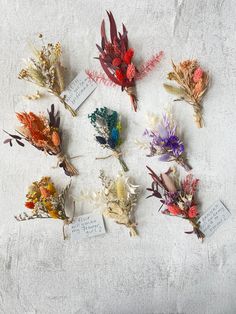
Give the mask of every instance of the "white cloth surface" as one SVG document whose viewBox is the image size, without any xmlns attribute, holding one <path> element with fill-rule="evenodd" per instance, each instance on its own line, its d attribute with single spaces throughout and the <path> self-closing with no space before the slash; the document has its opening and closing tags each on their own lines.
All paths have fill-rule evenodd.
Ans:
<svg viewBox="0 0 236 314">
<path fill-rule="evenodd" d="M 234 0 L 144 1 L 84 0 L 52 1 L 21 0 L 11 1 L 1 0 L 0 44 L 1 48 L 0 68 L 1 104 L 0 123 L 1 129 L 12 131 L 17 124 L 14 112 L 26 110 L 44 111 L 53 103 L 60 109 L 65 140 L 69 155 L 83 155 L 74 162 L 81 174 L 73 180 L 73 195 L 78 195 L 83 190 L 97 191 L 102 186 L 98 177 L 101 167 L 108 174 L 115 176 L 120 169 L 118 161 L 110 159 L 95 161 L 95 157 L 107 154 L 96 143 L 93 138 L 94 131 L 86 116 L 97 107 L 107 106 L 120 112 L 126 121 L 125 140 L 122 148 L 134 182 L 142 186 L 142 193 L 137 207 L 136 216 L 140 237 L 130 238 L 125 228 L 106 219 L 107 235 L 77 242 L 63 241 L 61 221 L 41 220 L 18 222 L 14 220 L 14 215 L 24 210 L 25 193 L 31 182 L 49 174 L 61 189 L 69 180 L 60 169 L 52 169 L 56 164 L 56 159 L 39 152 L 29 145 L 25 147 L 1 145 L 0 154 L 1 181 L 0 186 L 0 313 L 101 314 L 196 314 L 200 313 L 217 314 L 232 314 L 236 312 L 236 266 L 235 189 L 236 156 L 235 102 L 236 94 L 235 21 L 236 9 Z M 168 168 L 168 164 L 159 162 L 156 158 L 147 158 L 144 151 L 140 151 L 134 143 L 136 139 L 140 139 L 146 125 L 145 114 L 149 112 L 160 114 L 165 106 L 174 98 L 166 93 L 162 85 L 171 66 L 171 58 L 176 62 L 189 58 L 197 58 L 209 72 L 212 79 L 209 91 L 204 99 L 204 119 L 206 127 L 200 130 L 195 127 L 192 116 L 192 109 L 187 103 L 179 102 L 174 104 L 174 113 L 184 137 L 189 161 L 193 168 L 193 172 L 200 180 L 199 198 L 202 213 L 217 199 L 221 199 L 232 213 L 232 217 L 211 237 L 202 244 L 196 236 L 183 234 L 191 228 L 186 222 L 157 213 L 158 203 L 156 199 L 146 199 L 145 189 L 151 181 L 144 166 L 148 165 L 158 172 Z M 95 44 L 100 42 L 100 25 L 103 17 L 107 19 L 105 9 L 113 11 L 119 30 L 123 21 L 127 28 L 130 44 L 135 50 L 135 58 L 137 65 L 162 49 L 165 54 L 161 62 L 149 76 L 137 83 L 138 99 L 138 113 L 133 112 L 127 95 L 116 88 L 99 85 L 96 90 L 81 107 L 77 118 L 72 118 L 55 98 L 47 96 L 33 102 L 22 100 L 22 96 L 38 90 L 34 86 L 17 79 L 17 75 L 30 51 L 27 43 L 35 40 L 39 32 L 44 34 L 45 42 L 61 41 L 63 48 L 63 62 L 67 69 L 66 76 L 67 83 L 82 69 L 100 70 L 99 62 L 92 58 L 98 55 Z M 76 214 L 88 213 L 96 208 L 90 203 L 77 203 Z M 2 131 L 0 136 L 1 144 L 6 137 Z"/>
</svg>

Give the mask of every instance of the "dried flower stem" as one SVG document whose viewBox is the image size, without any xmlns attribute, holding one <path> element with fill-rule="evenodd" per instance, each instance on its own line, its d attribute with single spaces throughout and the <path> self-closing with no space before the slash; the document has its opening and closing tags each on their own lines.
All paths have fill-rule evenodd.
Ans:
<svg viewBox="0 0 236 314">
<path fill-rule="evenodd" d="M 63 167 L 64 170 L 66 174 L 70 176 L 74 176 L 79 174 L 78 170 L 70 163 L 66 155 L 65 155 L 61 153 L 60 153 L 57 155 L 58 159 L 58 163 L 59 163 L 61 167 Z"/>
<path fill-rule="evenodd" d="M 58 94 L 52 91 L 52 90 L 48 91 L 53 94 L 53 95 L 57 97 L 67 110 L 70 111 L 71 115 L 74 117 L 78 116 L 77 115 L 77 112 L 65 101 L 65 97 L 61 97 L 60 94 Z"/>
<path fill-rule="evenodd" d="M 123 155 L 119 155 L 118 159 L 122 167 L 125 172 L 128 172 L 129 170 L 122 156 Z"/>
<path fill-rule="evenodd" d="M 132 105 L 135 112 L 137 112 L 137 104 L 138 100 L 136 94 L 136 90 L 135 86 L 130 86 L 132 87 L 126 87 L 125 89 L 126 93 L 130 96 L 131 102 Z"/>
<path fill-rule="evenodd" d="M 115 151 L 114 152 L 114 153 L 104 157 L 96 157 L 96 160 L 100 160 L 107 159 L 114 156 L 115 157 L 117 158 L 120 163 L 120 166 L 121 164 L 123 170 L 126 172 L 130 171 L 129 170 L 128 167 L 123 158 L 121 152 Z"/>
<path fill-rule="evenodd" d="M 196 219 L 188 219 L 189 221 L 192 225 L 195 233 L 197 234 L 198 238 L 202 240 L 203 241 L 205 237 L 205 234 L 201 231 L 199 227 L 199 223 L 196 222 Z"/>
<path fill-rule="evenodd" d="M 176 162 L 181 166 L 188 172 L 192 170 L 192 167 L 188 164 L 187 163 L 187 162 L 182 159 L 177 159 Z"/>
</svg>

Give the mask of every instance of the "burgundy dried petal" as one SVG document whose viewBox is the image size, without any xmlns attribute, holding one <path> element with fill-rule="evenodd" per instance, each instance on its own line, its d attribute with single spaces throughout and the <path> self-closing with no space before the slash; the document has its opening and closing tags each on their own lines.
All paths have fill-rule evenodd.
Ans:
<svg viewBox="0 0 236 314">
<path fill-rule="evenodd" d="M 112 43 L 114 39 L 117 38 L 117 30 L 115 21 L 113 16 L 110 10 L 110 12 L 107 11 L 108 17 L 109 17 L 110 25 L 110 36 Z"/>
<path fill-rule="evenodd" d="M 97 43 L 96 46 L 101 54 L 103 54 L 103 50 Z"/>
<path fill-rule="evenodd" d="M 115 83 L 116 84 L 121 86 L 122 85 L 111 73 L 108 69 L 105 64 L 101 58 L 99 58 L 101 65 L 104 71 L 111 81 Z"/>
<path fill-rule="evenodd" d="M 122 38 L 123 38 L 126 50 L 128 49 L 128 38 L 127 33 L 128 33 L 124 24 L 122 24 L 123 29 L 123 33 Z"/>
<path fill-rule="evenodd" d="M 18 144 L 19 145 L 23 147 L 25 146 L 24 143 L 23 143 L 20 141 L 16 139 L 16 141 Z"/>
<path fill-rule="evenodd" d="M 101 36 L 103 40 L 104 38 L 104 45 L 107 41 L 107 40 L 105 28 L 105 22 L 103 18 L 101 25 Z M 103 48 L 104 50 L 104 47 Z"/>
<path fill-rule="evenodd" d="M 6 139 L 6 141 L 5 139 L 3 143 L 6 144 L 11 142 L 11 139 Z"/>
</svg>

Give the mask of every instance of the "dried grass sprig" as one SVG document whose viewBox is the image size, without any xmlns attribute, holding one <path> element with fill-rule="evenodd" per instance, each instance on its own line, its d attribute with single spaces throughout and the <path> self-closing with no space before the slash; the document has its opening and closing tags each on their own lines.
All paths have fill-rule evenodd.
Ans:
<svg viewBox="0 0 236 314">
<path fill-rule="evenodd" d="M 37 115 L 32 112 L 27 113 L 25 112 L 15 114 L 22 125 L 15 130 L 19 133 L 17 134 L 11 134 L 5 131 L 10 137 L 3 142 L 6 144 L 10 144 L 12 147 L 14 140 L 19 146 L 25 147 L 23 141 L 27 141 L 36 148 L 41 151 L 45 152 L 49 155 L 53 155 L 57 156 L 58 160 L 58 165 L 64 169 L 65 174 L 69 176 L 73 176 L 78 175 L 78 172 L 74 166 L 70 163 L 69 158 L 63 153 L 62 146 L 62 132 L 60 129 L 60 119 L 59 112 L 55 112 L 54 105 L 51 105 L 51 111 L 48 110 L 48 119 L 43 115 Z"/>
<path fill-rule="evenodd" d="M 165 209 L 161 213 L 171 216 L 175 216 L 189 221 L 193 228 L 193 230 L 184 233 L 190 234 L 195 233 L 197 237 L 203 240 L 205 236 L 200 229 L 200 225 L 198 221 L 199 211 L 197 205 L 195 201 L 195 196 L 199 181 L 198 179 L 194 179 L 192 174 L 187 175 L 183 181 L 179 180 L 175 172 L 170 168 L 166 173 L 162 173 L 158 176 L 150 167 L 146 166 L 152 179 L 151 187 L 146 190 L 152 193 L 146 198 L 154 197 L 158 198 L 162 204 L 159 210 L 165 205 Z"/>
<path fill-rule="evenodd" d="M 26 63 L 26 67 L 21 70 L 17 78 L 36 84 L 36 85 L 45 89 L 50 93 L 57 97 L 67 110 L 69 110 L 73 117 L 77 115 L 75 110 L 66 102 L 65 97 L 60 96 L 64 89 L 64 68 L 61 63 L 60 59 L 62 52 L 61 45 L 58 41 L 55 45 L 51 43 L 44 45 L 39 49 L 32 47 L 33 53 L 34 56 L 29 58 Z M 40 39 L 42 36 L 40 33 Z"/>
<path fill-rule="evenodd" d="M 186 60 L 177 65 L 172 62 L 173 71 L 168 74 L 168 79 L 177 83 L 179 87 L 167 84 L 164 84 L 165 89 L 170 93 L 178 96 L 178 100 L 184 100 L 193 106 L 194 112 L 194 118 L 197 128 L 203 128 L 202 109 L 202 99 L 207 90 L 209 82 L 209 77 L 207 72 L 203 71 L 199 64 L 196 60 Z"/>
</svg>

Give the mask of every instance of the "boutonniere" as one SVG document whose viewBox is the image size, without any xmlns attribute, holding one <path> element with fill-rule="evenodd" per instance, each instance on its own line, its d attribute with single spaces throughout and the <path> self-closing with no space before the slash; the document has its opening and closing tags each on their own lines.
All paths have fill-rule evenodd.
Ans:
<svg viewBox="0 0 236 314">
<path fill-rule="evenodd" d="M 164 84 L 165 89 L 170 93 L 177 95 L 179 98 L 175 100 L 184 100 L 189 103 L 193 107 L 194 113 L 194 119 L 196 124 L 198 128 L 203 128 L 202 109 L 202 99 L 208 88 L 209 78 L 208 73 L 203 70 L 200 66 L 197 60 L 186 60 L 177 65 L 172 61 L 173 71 L 168 74 L 168 79 L 177 83 L 178 87 L 168 84 Z"/>
<path fill-rule="evenodd" d="M 97 132 L 95 136 L 96 141 L 104 148 L 110 149 L 113 153 L 109 156 L 97 158 L 95 159 L 104 159 L 108 158 L 112 156 L 116 157 L 119 161 L 124 171 L 128 171 L 128 168 L 125 162 L 124 162 L 120 148 L 122 142 L 121 135 L 122 128 L 121 119 L 120 115 L 115 111 L 109 109 L 105 107 L 96 109 L 93 113 L 88 116 L 91 123 Z"/>
<path fill-rule="evenodd" d="M 130 178 L 124 175 L 124 173 L 119 173 L 115 179 L 112 179 L 106 176 L 103 171 L 100 171 L 100 177 L 102 184 L 102 189 L 98 192 L 89 192 L 81 193 L 80 200 L 89 200 L 95 203 L 99 207 L 103 208 L 102 216 L 109 218 L 113 220 L 118 224 L 126 226 L 129 230 L 130 236 L 135 236 L 138 234 L 136 228 L 137 224 L 135 222 L 134 217 L 134 213 L 138 197 L 139 191 L 138 193 L 139 186 L 130 183 Z"/>
<path fill-rule="evenodd" d="M 159 156 L 159 161 L 169 162 L 173 161 L 183 167 L 186 171 L 190 171 L 191 167 L 187 163 L 185 155 L 185 147 L 181 139 L 178 134 L 177 129 L 177 125 L 170 111 L 165 111 L 167 112 L 163 113 L 161 118 L 154 115 L 149 116 L 150 123 L 150 127 L 144 131 L 144 135 L 147 140 L 146 142 L 136 140 L 136 143 L 140 148 L 149 149 L 149 153 L 147 157 Z"/>
<path fill-rule="evenodd" d="M 58 160 L 58 165 L 63 168 L 66 175 L 71 176 L 78 175 L 78 172 L 73 165 L 69 161 L 70 158 L 65 155 L 62 150 L 62 132 L 60 129 L 60 119 L 59 112 L 55 113 L 54 105 L 52 105 L 50 111 L 48 111 L 48 119 L 43 115 L 37 115 L 32 112 L 27 113 L 25 112 L 20 113 L 16 113 L 17 118 L 22 125 L 15 130 L 19 133 L 17 134 L 11 134 L 5 131 L 10 137 L 4 141 L 5 145 L 7 142 L 11 147 L 14 141 L 20 146 L 25 147 L 23 141 L 27 141 L 32 145 L 39 150 L 43 151 L 49 155 L 53 155 L 57 156 Z"/>
<path fill-rule="evenodd" d="M 117 26 L 112 13 L 107 11 L 110 24 L 110 39 L 106 36 L 105 23 L 103 19 L 101 26 L 101 46 L 96 45 L 100 53 L 98 58 L 105 74 L 108 78 L 108 80 L 104 77 L 103 73 L 101 74 L 94 71 L 86 71 L 89 77 L 99 83 L 103 83 L 106 85 L 113 85 L 120 86 L 122 91 L 125 91 L 129 96 L 131 100 L 131 103 L 135 112 L 137 111 L 137 100 L 138 102 L 136 91 L 136 81 L 145 77 L 160 61 L 163 55 L 162 51 L 151 58 L 137 69 L 137 68 L 133 60 L 134 54 L 134 49 L 129 47 L 128 37 L 128 33 L 124 24 L 122 24 L 122 33 L 117 31 Z"/>
<path fill-rule="evenodd" d="M 101 171 L 100 178 L 102 182 L 103 189 L 101 193 L 105 201 L 106 205 L 103 215 L 114 220 L 117 224 L 121 224 L 126 226 L 129 230 L 131 236 L 137 236 L 136 224 L 133 215 L 135 207 L 137 202 L 138 194 L 138 186 L 130 183 L 130 179 L 122 174 L 119 174 L 116 179 L 113 180 L 105 176 L 104 172 Z"/>
<path fill-rule="evenodd" d="M 205 236 L 200 229 L 200 225 L 198 222 L 199 211 L 195 200 L 195 196 L 199 180 L 194 178 L 191 174 L 187 175 L 183 181 L 179 180 L 170 168 L 166 173 L 162 173 L 158 176 L 151 168 L 147 167 L 148 170 L 153 182 L 152 183 L 151 187 L 146 190 L 152 193 L 149 197 L 155 197 L 159 199 L 162 204 L 159 210 L 164 206 L 165 208 L 161 213 L 171 216 L 175 216 L 187 220 L 192 224 L 193 230 L 189 232 L 184 232 L 188 234 L 195 233 L 197 237 L 203 240 Z"/>
<path fill-rule="evenodd" d="M 60 193 L 55 186 L 50 177 L 43 177 L 40 181 L 36 181 L 31 184 L 26 195 L 26 199 L 25 206 L 30 213 L 25 211 L 20 214 L 15 216 L 16 220 L 23 221 L 40 218 L 38 219 L 47 218 L 60 219 L 64 221 L 63 228 L 63 234 L 65 240 L 64 226 L 71 223 L 72 219 L 67 216 L 65 208 L 66 199 L 70 186 L 70 184 L 65 187 Z"/>
<path fill-rule="evenodd" d="M 61 97 L 61 94 L 64 90 L 64 68 L 61 63 L 61 56 L 62 52 L 61 45 L 58 41 L 56 44 L 49 43 L 45 45 L 45 44 L 40 48 L 32 47 L 33 56 L 27 59 L 25 68 L 20 71 L 18 78 L 33 83 L 39 87 L 46 89 L 49 93 L 57 97 L 67 110 L 69 110 L 73 117 L 77 115 L 75 110 L 66 102 L 65 97 Z M 35 95 L 26 97 L 29 99 L 35 99 L 40 98 Z M 40 39 L 43 36 L 40 34 Z"/>
</svg>

